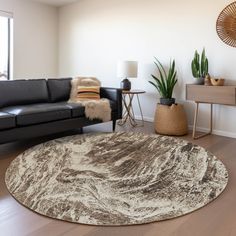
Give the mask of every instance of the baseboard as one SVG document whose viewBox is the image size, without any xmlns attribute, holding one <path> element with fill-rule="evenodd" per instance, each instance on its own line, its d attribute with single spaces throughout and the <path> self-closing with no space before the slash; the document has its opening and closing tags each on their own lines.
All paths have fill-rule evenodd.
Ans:
<svg viewBox="0 0 236 236">
<path fill-rule="evenodd" d="M 236 133 L 230 132 L 229 132 L 215 129 L 214 128 L 212 133 L 216 135 L 228 137 L 232 138 L 236 138 Z M 197 127 L 197 131 L 202 132 L 208 132 L 209 130 L 209 129 L 202 127 Z M 144 121 L 151 122 L 155 121 L 154 120 L 154 118 L 144 116 Z M 138 120 L 141 120 L 142 119 L 141 116 L 136 116 L 134 117 Z M 189 130 L 192 130 L 193 126 L 191 125 L 188 126 Z"/>
<path fill-rule="evenodd" d="M 223 136 L 232 138 L 236 138 L 236 133 L 224 131 L 215 129 L 213 129 L 212 134 L 219 135 L 219 136 Z M 209 129 L 202 127 L 197 127 L 197 131 L 202 132 L 209 132 Z M 190 131 L 191 129 L 192 131 L 193 127 L 191 124 L 189 127 Z"/>
<path fill-rule="evenodd" d="M 150 122 L 154 122 L 154 118 L 152 118 L 144 116 L 144 118 L 143 116 L 144 121 Z M 135 116 L 135 119 L 138 120 L 142 120 L 142 117 L 140 116 Z"/>
</svg>

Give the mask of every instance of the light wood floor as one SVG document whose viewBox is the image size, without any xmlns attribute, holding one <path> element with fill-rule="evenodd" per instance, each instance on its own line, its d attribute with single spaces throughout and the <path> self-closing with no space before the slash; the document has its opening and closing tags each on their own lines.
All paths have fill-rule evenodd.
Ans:
<svg viewBox="0 0 236 236">
<path fill-rule="evenodd" d="M 48 138 L 34 140 L 25 142 L 21 142 L 3 145 L 0 145 L 0 236 L 21 236 L 26 235 L 39 236 L 57 236 L 65 235 L 74 236 L 72 235 L 81 236 L 236 236 L 236 139 L 233 139 L 212 135 L 193 142 L 204 147 L 213 153 L 224 162 L 229 172 L 229 182 L 225 191 L 214 201 L 203 208 L 185 216 L 166 221 L 153 223 L 139 226 L 113 227 L 100 227 L 90 226 L 68 223 L 62 221 L 56 220 L 41 216 L 25 208 L 15 201 L 9 194 L 4 183 L 4 178 L 5 170 L 13 159 L 20 153 L 27 148 L 34 145 L 47 140 Z M 154 133 L 152 123 L 146 122 L 144 127 L 133 129 L 129 127 L 117 128 L 117 130 L 122 130 L 149 133 Z M 111 124 L 103 124 L 84 129 L 85 133 L 90 132 L 111 132 Z M 189 135 L 182 138 L 191 140 L 191 136 Z"/>
</svg>

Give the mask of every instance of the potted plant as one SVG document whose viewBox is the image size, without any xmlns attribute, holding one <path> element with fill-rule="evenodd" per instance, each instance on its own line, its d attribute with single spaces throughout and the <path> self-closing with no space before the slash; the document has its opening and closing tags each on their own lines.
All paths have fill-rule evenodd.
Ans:
<svg viewBox="0 0 236 236">
<path fill-rule="evenodd" d="M 170 61 L 170 66 L 168 71 L 165 70 L 163 66 L 157 58 L 155 56 L 155 60 L 154 62 L 158 70 L 159 74 L 159 76 L 151 75 L 154 80 L 155 81 L 149 81 L 157 90 L 161 96 L 160 101 L 161 104 L 164 105 L 169 105 L 175 104 L 175 98 L 172 97 L 173 91 L 174 88 L 177 82 L 177 81 L 176 77 L 177 73 L 175 69 L 175 60 L 171 61 L 173 60 Z"/>
<path fill-rule="evenodd" d="M 195 79 L 194 82 L 194 84 L 204 84 L 205 77 L 208 75 L 208 60 L 205 54 L 205 48 L 204 48 L 201 55 L 201 59 L 197 49 L 195 52 L 194 57 L 191 64 L 192 74 Z"/>
</svg>

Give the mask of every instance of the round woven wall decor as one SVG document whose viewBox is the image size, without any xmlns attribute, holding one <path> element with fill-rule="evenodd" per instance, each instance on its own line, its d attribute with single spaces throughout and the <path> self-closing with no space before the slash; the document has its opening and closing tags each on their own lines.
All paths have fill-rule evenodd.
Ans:
<svg viewBox="0 0 236 236">
<path fill-rule="evenodd" d="M 233 2 L 223 9 L 219 16 L 217 20 L 216 27 L 216 28 L 218 35 L 223 42 L 233 47 L 236 47 L 236 2 Z"/>
</svg>

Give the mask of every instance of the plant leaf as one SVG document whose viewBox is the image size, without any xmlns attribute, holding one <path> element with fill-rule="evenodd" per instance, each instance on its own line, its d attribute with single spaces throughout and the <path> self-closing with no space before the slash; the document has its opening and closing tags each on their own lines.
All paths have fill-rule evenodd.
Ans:
<svg viewBox="0 0 236 236">
<path fill-rule="evenodd" d="M 159 81 L 162 85 L 161 88 L 162 86 L 162 90 L 163 94 L 166 94 L 166 88 L 167 90 L 166 85 L 165 79 L 166 80 L 164 76 L 165 76 L 165 73 L 163 72 L 162 72 L 161 68 L 157 62 L 154 62 L 158 70 L 160 77 Z M 164 73 L 164 75 L 162 74 Z"/>
<path fill-rule="evenodd" d="M 156 66 L 159 73 L 159 76 L 151 75 L 155 82 L 149 81 L 158 91 L 163 98 L 172 98 L 173 91 L 175 86 L 177 82 L 176 75 L 177 77 L 177 72 L 175 69 L 175 60 L 170 60 L 170 63 L 169 68 L 167 73 L 164 68 L 164 67 L 159 60 L 155 57 L 155 61 L 154 62 Z"/>
</svg>

